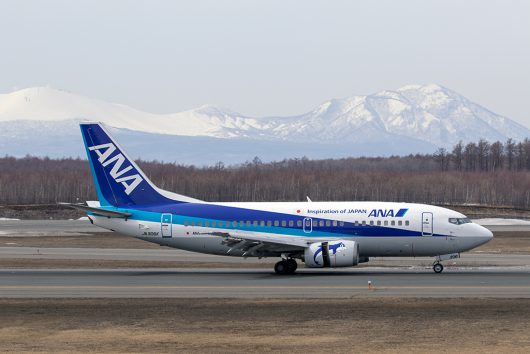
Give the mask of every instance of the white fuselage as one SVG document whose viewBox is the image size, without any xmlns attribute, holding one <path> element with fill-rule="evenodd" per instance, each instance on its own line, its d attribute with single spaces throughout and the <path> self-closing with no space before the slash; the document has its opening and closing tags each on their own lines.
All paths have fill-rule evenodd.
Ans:
<svg viewBox="0 0 530 354">
<path fill-rule="evenodd" d="M 147 241 L 167 246 L 196 252 L 219 255 L 242 256 L 244 252 L 227 246 L 220 234 L 239 231 L 273 240 L 278 237 L 303 239 L 309 243 L 338 239 L 355 240 L 359 246 L 359 255 L 364 257 L 385 256 L 435 256 L 457 253 L 469 250 L 489 241 L 493 236 L 490 231 L 479 225 L 470 222 L 462 214 L 446 208 L 419 204 L 375 202 L 273 202 L 269 203 L 195 203 L 193 217 L 187 212 L 179 215 L 178 209 L 165 213 L 138 209 L 115 208 L 133 214 L 130 218 L 124 219 L 90 215 L 95 225 Z M 221 207 L 225 214 L 201 214 L 201 207 Z M 278 256 L 273 253 L 258 256 Z M 187 211 L 193 206 L 187 205 Z M 458 223 L 462 220 L 467 220 L 465 223 Z"/>
</svg>

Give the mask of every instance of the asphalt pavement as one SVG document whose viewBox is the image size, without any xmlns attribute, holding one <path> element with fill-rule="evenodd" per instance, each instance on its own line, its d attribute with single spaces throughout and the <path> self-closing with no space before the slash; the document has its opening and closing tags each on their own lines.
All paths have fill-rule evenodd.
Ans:
<svg viewBox="0 0 530 354">
<path fill-rule="evenodd" d="M 270 270 L 242 269 L 126 269 L 45 270 L 41 269 L 0 270 L 0 296 L 24 298 L 49 297 L 130 297 L 241 298 L 299 298 L 400 297 L 505 297 L 530 298 L 530 272 L 528 268 L 506 268 L 498 267 L 494 269 L 450 269 L 441 274 L 435 274 L 427 269 L 410 269 L 366 268 L 330 270 L 303 269 L 291 276 L 277 276 Z M 368 281 L 373 285 L 369 289 Z"/>
</svg>

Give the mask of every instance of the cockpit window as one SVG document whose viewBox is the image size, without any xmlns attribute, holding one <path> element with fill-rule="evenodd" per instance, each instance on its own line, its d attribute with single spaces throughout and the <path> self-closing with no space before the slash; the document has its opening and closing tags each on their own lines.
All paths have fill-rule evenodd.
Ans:
<svg viewBox="0 0 530 354">
<path fill-rule="evenodd" d="M 473 222 L 468 218 L 449 218 L 449 222 L 453 224 L 458 225 L 470 223 Z"/>
</svg>

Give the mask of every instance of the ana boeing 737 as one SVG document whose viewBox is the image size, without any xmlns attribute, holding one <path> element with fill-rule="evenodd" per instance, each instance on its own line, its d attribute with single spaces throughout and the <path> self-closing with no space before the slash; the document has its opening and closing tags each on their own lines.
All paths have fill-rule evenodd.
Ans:
<svg viewBox="0 0 530 354">
<path fill-rule="evenodd" d="M 461 252 L 470 250 L 491 240 L 493 235 L 489 230 L 473 222 L 463 214 L 446 208 L 421 204 L 381 202 L 313 202 L 309 201 L 299 202 L 208 202 L 163 190 L 154 185 L 145 174 L 115 141 L 101 123 L 86 122 L 80 126 L 97 194 L 98 201 L 89 201 L 85 204 L 67 204 L 86 212 L 91 223 L 100 227 L 161 245 L 201 253 L 239 257 L 280 257 L 274 268 L 276 274 L 291 274 L 295 272 L 300 261 L 310 268 L 352 267 L 369 261 L 370 257 L 409 257 L 426 256 L 433 257 L 433 271 L 440 274 L 443 270 L 442 261 L 459 257 Z"/>
</svg>

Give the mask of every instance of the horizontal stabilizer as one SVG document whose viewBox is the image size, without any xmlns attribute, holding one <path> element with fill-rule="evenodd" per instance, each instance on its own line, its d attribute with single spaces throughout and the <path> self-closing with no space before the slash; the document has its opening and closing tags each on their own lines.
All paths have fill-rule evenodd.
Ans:
<svg viewBox="0 0 530 354">
<path fill-rule="evenodd" d="M 131 214 L 133 213 L 115 211 L 103 209 L 101 208 L 88 206 L 83 204 L 63 203 L 57 203 L 60 205 L 64 205 L 73 208 L 81 210 L 87 212 L 91 212 L 97 215 L 99 215 L 111 218 L 127 218 L 133 215 Z"/>
</svg>

